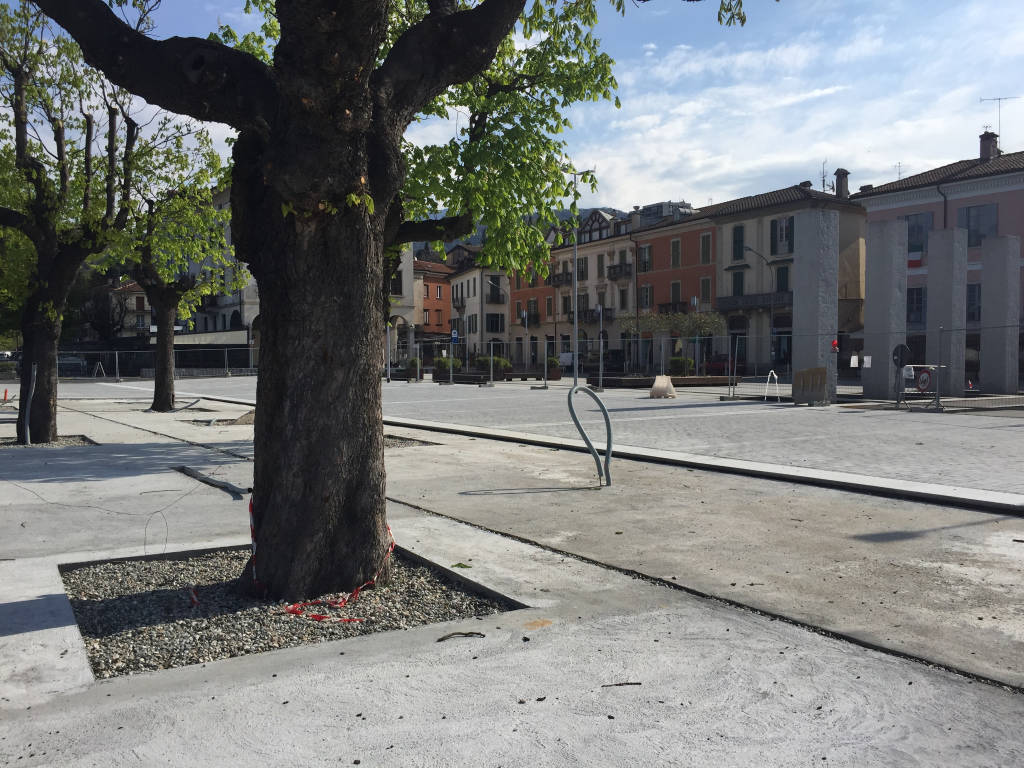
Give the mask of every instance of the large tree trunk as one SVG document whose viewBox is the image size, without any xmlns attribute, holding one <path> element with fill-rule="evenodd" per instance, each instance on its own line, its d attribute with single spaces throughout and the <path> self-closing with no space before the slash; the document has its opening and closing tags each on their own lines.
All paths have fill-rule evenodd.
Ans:
<svg viewBox="0 0 1024 768">
<path fill-rule="evenodd" d="M 61 329 L 60 313 L 51 310 L 44 292 L 37 291 L 27 301 L 22 320 L 23 347 L 20 374 L 20 395 L 17 428 L 17 441 L 26 445 L 30 434 L 32 444 L 52 442 L 57 439 L 56 405 L 57 401 L 57 365 L 58 345 Z M 30 400 L 30 395 L 33 363 L 37 366 L 34 394 Z M 29 431 L 25 430 L 26 416 L 29 422 Z"/>
<path fill-rule="evenodd" d="M 177 306 L 177 296 L 170 300 L 150 294 L 149 299 L 156 315 L 157 334 L 155 354 L 154 377 L 154 398 L 150 409 L 159 412 L 168 412 L 173 410 L 175 401 L 174 382 L 174 328 Z"/>
<path fill-rule="evenodd" d="M 233 230 L 242 255 L 251 247 L 261 254 L 251 265 L 260 289 L 262 327 L 256 413 L 253 509 L 256 552 L 243 577 L 243 587 L 274 598 L 295 599 L 354 589 L 375 577 L 384 564 L 389 538 L 386 522 L 380 375 L 384 322 L 380 301 L 382 277 L 382 224 L 362 207 L 345 207 L 332 214 L 282 217 L 279 199 L 271 193 L 249 195 L 235 178 L 232 201 L 237 212 L 241 196 L 253 207 L 234 219 Z"/>
</svg>

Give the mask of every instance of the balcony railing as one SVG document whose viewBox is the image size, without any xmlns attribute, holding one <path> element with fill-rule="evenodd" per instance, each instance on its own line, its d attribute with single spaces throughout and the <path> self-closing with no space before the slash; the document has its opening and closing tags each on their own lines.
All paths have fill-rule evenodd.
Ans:
<svg viewBox="0 0 1024 768">
<path fill-rule="evenodd" d="M 465 297 L 452 298 L 452 307 L 456 310 L 460 312 L 464 310 L 466 305 Z"/>
<path fill-rule="evenodd" d="M 607 275 L 609 280 L 616 280 L 631 277 L 633 273 L 633 264 L 617 264 L 607 266 Z"/>
<path fill-rule="evenodd" d="M 532 327 L 536 326 L 540 324 L 540 312 L 538 311 L 533 312 L 527 311 L 525 314 L 527 324 Z"/>
<path fill-rule="evenodd" d="M 792 304 L 793 295 L 791 291 L 781 292 L 753 294 L 738 296 L 732 296 L 716 297 L 716 310 L 724 311 L 779 308 Z"/>
<path fill-rule="evenodd" d="M 583 324 L 598 324 L 601 320 L 601 316 L 596 308 L 580 310 L 579 322 Z M 604 317 L 603 322 L 606 324 L 613 322 L 615 318 L 615 309 L 606 307 L 603 311 Z M 566 312 L 568 322 L 573 322 L 573 311 Z"/>
<path fill-rule="evenodd" d="M 504 304 L 506 301 L 506 296 L 499 292 L 490 291 L 485 296 L 485 303 L 490 304 Z"/>
<path fill-rule="evenodd" d="M 571 284 L 572 280 L 572 274 L 569 272 L 557 272 L 551 274 L 550 278 L 552 286 L 558 286 Z"/>
<path fill-rule="evenodd" d="M 690 305 L 688 302 L 678 301 L 677 302 L 661 303 L 658 304 L 658 312 L 661 314 L 676 314 L 685 313 L 690 311 Z"/>
</svg>

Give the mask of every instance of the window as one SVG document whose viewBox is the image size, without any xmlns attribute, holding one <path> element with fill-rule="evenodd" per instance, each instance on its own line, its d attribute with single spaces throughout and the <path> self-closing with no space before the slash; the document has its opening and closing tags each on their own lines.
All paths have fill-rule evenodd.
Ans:
<svg viewBox="0 0 1024 768">
<path fill-rule="evenodd" d="M 539 314 L 538 305 L 538 301 L 536 298 L 532 298 L 527 301 L 527 310 L 528 314 L 535 316 Z"/>
<path fill-rule="evenodd" d="M 680 268 L 681 264 L 681 243 L 679 239 L 673 239 L 670 244 L 671 264 L 671 268 Z"/>
<path fill-rule="evenodd" d="M 567 260 L 562 262 L 562 273 L 564 274 L 568 274 L 570 269 L 570 262 Z"/>
<path fill-rule="evenodd" d="M 651 246 L 649 245 L 638 246 L 637 253 L 637 269 L 638 273 L 645 273 L 651 271 Z"/>
<path fill-rule="evenodd" d="M 702 233 L 700 237 L 700 264 L 711 264 L 711 246 L 712 244 L 711 233 Z"/>
<path fill-rule="evenodd" d="M 744 296 L 744 270 L 737 270 L 732 273 L 732 296 Z"/>
<path fill-rule="evenodd" d="M 670 286 L 670 300 L 673 304 L 677 304 L 681 302 L 681 283 L 678 281 L 673 281 Z"/>
<path fill-rule="evenodd" d="M 927 291 L 926 287 L 912 287 L 907 289 L 907 324 L 922 325 L 926 322 L 927 310 Z"/>
<path fill-rule="evenodd" d="M 640 286 L 639 297 L 639 304 L 640 308 L 650 308 L 652 304 L 652 296 L 653 290 L 651 285 L 648 284 Z"/>
<path fill-rule="evenodd" d="M 545 309 L 546 311 L 546 317 L 549 318 L 553 316 L 553 297 L 546 297 Z"/>
<path fill-rule="evenodd" d="M 529 287 L 534 288 L 538 286 L 538 278 L 536 272 L 531 272 L 530 277 L 529 283 Z"/>
<path fill-rule="evenodd" d="M 606 301 L 606 291 L 597 291 L 597 305 L 603 307 L 607 306 Z"/>
<path fill-rule="evenodd" d="M 711 277 L 704 277 L 700 279 L 700 300 L 703 304 L 711 301 Z"/>
<path fill-rule="evenodd" d="M 589 308 L 589 294 L 583 293 L 577 295 L 577 308 L 581 313 L 587 311 Z"/>
<path fill-rule="evenodd" d="M 589 256 L 582 256 L 577 258 L 577 280 L 584 280 L 588 279 L 589 267 Z"/>
<path fill-rule="evenodd" d="M 966 287 L 966 320 L 977 322 L 981 320 L 981 284 L 972 284 L 968 283 Z"/>
<path fill-rule="evenodd" d="M 571 296 L 567 294 L 562 296 L 562 314 L 567 316 L 571 311 Z"/>
<path fill-rule="evenodd" d="M 477 281 L 476 277 L 473 277 L 471 284 L 471 296 L 475 297 L 476 295 L 476 285 Z"/>
<path fill-rule="evenodd" d="M 601 253 L 597 255 L 597 278 L 605 278 L 605 253 Z"/>
<path fill-rule="evenodd" d="M 436 298 L 439 300 L 443 298 L 443 287 L 440 283 L 436 287 Z"/>
<path fill-rule="evenodd" d="M 921 254 L 925 254 L 927 250 L 928 233 L 933 229 L 933 213 L 928 212 L 909 215 L 906 218 L 908 229 L 908 255 L 916 255 L 919 259 Z"/>
<path fill-rule="evenodd" d="M 136 296 L 136 311 L 145 311 L 145 298 L 141 296 Z"/>
<path fill-rule="evenodd" d="M 777 292 L 786 292 L 790 290 L 789 285 L 789 266 L 781 266 L 776 268 L 775 277 L 775 285 L 774 290 Z"/>
<path fill-rule="evenodd" d="M 430 310 L 423 310 L 423 325 L 430 325 Z"/>
<path fill-rule="evenodd" d="M 628 253 L 626 249 L 620 249 L 619 252 L 619 264 L 627 264 L 627 257 Z"/>
<path fill-rule="evenodd" d="M 443 326 L 443 321 L 442 310 L 437 309 L 439 310 L 435 310 L 435 324 L 439 326 Z"/>
<path fill-rule="evenodd" d="M 471 334 L 475 334 L 478 329 L 477 315 L 472 313 L 467 319 L 467 328 L 466 332 Z"/>
<path fill-rule="evenodd" d="M 522 306 L 522 301 L 516 301 L 515 310 L 515 317 L 517 321 L 521 319 L 523 315 Z"/>
<path fill-rule="evenodd" d="M 968 247 L 980 246 L 983 238 L 997 235 L 997 204 L 987 204 L 985 205 L 973 206 L 958 209 L 957 226 L 968 230 Z"/>
<path fill-rule="evenodd" d="M 149 318 L 145 315 L 137 315 L 136 318 L 135 326 L 137 330 L 144 330 L 148 327 L 149 323 Z"/>
<path fill-rule="evenodd" d="M 794 217 L 790 216 L 785 218 L 775 219 L 771 221 L 771 238 L 770 251 L 771 255 L 790 254 L 793 252 L 794 224 Z"/>
<path fill-rule="evenodd" d="M 430 288 L 429 284 L 425 284 L 424 287 L 424 298 L 430 299 Z"/>
<path fill-rule="evenodd" d="M 402 295 L 403 291 L 402 271 L 398 270 L 392 277 L 391 282 L 390 293 L 393 295 Z"/>
<path fill-rule="evenodd" d="M 738 261 L 744 258 L 744 225 L 735 225 L 732 230 L 733 260 Z"/>
<path fill-rule="evenodd" d="M 623 287 L 619 291 L 619 307 L 622 311 L 628 308 L 628 288 Z"/>
<path fill-rule="evenodd" d="M 520 274 L 517 274 L 515 280 L 515 285 L 517 290 L 521 289 L 522 287 L 522 279 Z"/>
</svg>

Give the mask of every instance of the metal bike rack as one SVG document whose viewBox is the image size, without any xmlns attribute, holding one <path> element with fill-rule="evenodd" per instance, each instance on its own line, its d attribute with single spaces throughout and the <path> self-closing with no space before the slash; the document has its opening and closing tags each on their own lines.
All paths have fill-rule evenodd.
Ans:
<svg viewBox="0 0 1024 768">
<path fill-rule="evenodd" d="M 611 485 L 610 462 L 612 452 L 613 434 L 607 409 L 600 398 L 594 392 L 584 385 L 575 385 L 568 394 L 568 405 L 571 417 L 581 436 L 594 459 L 597 469 L 599 483 L 603 477 L 605 487 Z M 573 403 L 573 395 L 578 392 L 584 392 L 592 398 L 598 405 L 604 417 L 606 427 L 607 441 L 606 445 L 604 467 L 602 468 L 599 455 L 577 417 Z"/>
</svg>

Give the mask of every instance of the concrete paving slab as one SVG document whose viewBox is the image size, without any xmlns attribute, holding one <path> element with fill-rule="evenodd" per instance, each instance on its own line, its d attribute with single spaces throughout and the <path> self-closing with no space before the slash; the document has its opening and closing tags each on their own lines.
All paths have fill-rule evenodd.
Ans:
<svg viewBox="0 0 1024 768">
<path fill-rule="evenodd" d="M 442 563 L 473 558 L 475 579 L 536 607 L 487 618 L 364 637 L 98 683 L 28 709 L 6 712 L 0 728 L 0 756 L 7 764 L 113 765 L 245 764 L 255 766 L 347 764 L 411 766 L 460 765 L 583 765 L 609 764 L 914 766 L 1015 764 L 1024 758 L 1024 741 L 1014 726 L 1024 714 L 1023 696 L 810 633 L 796 627 L 636 580 L 454 522 L 400 509 L 391 515 L 401 542 Z M 486 637 L 435 642 L 443 634 L 457 629 L 481 631 Z"/>
<path fill-rule="evenodd" d="M 1018 597 L 1024 586 L 1024 521 L 1015 517 L 654 464 L 612 460 L 613 486 L 599 489 L 592 459 L 585 455 L 437 433 L 428 438 L 444 444 L 396 452 L 387 465 L 389 498 L 623 568 L 633 570 L 829 630 L 858 640 L 1020 686 L 1024 685 L 1024 610 Z M 412 437 L 417 432 L 389 429 Z"/>
</svg>

